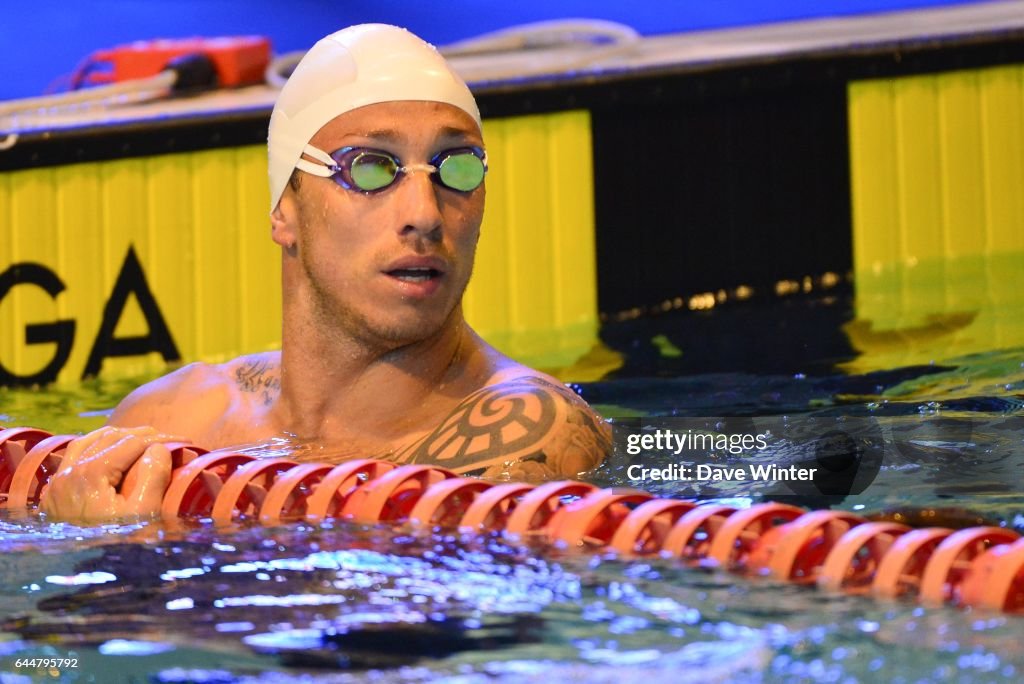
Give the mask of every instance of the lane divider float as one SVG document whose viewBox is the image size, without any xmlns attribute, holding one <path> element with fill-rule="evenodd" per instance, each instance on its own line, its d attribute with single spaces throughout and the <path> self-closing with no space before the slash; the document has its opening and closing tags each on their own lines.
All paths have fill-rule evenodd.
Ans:
<svg viewBox="0 0 1024 684">
<path fill-rule="evenodd" d="M 339 464 L 300 463 L 284 458 L 262 458 L 226 450 L 210 452 L 193 444 L 170 444 L 174 472 L 161 509 L 165 520 L 195 516 L 223 525 L 244 517 L 268 524 L 336 518 L 361 523 L 403 523 L 475 533 L 499 531 L 516 541 L 537 539 L 552 543 L 615 551 L 625 557 L 659 556 L 841 592 L 892 598 L 915 598 L 928 605 L 948 603 L 1010 613 L 1024 613 L 1024 538 L 1010 529 L 983 525 L 957 530 L 940 527 L 916 529 L 894 522 L 871 522 L 848 511 L 809 510 L 777 502 L 760 503 L 745 509 L 660 498 L 640 490 L 624 488 L 603 489 L 578 481 L 496 484 L 457 475 L 441 467 L 397 464 L 364 458 Z M 46 481 L 58 470 L 62 454 L 75 435 L 55 435 L 33 427 L 0 428 L 0 508 L 15 510 L 36 506 Z"/>
</svg>

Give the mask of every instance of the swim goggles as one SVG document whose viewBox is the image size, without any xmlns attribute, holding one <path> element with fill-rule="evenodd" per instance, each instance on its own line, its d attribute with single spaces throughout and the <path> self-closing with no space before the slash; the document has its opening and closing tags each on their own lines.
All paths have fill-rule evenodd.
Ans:
<svg viewBox="0 0 1024 684">
<path fill-rule="evenodd" d="M 458 147 L 442 151 L 433 157 L 428 164 L 402 165 L 399 159 L 387 152 L 370 148 L 358 147 L 344 147 L 329 154 L 307 143 L 303 152 L 319 162 L 300 159 L 296 164 L 296 168 L 321 177 L 330 178 L 346 189 L 368 193 L 380 191 L 394 184 L 401 175 L 417 171 L 427 171 L 434 182 L 444 187 L 461 192 L 469 192 L 480 186 L 487 170 L 486 152 L 475 146 Z"/>
</svg>

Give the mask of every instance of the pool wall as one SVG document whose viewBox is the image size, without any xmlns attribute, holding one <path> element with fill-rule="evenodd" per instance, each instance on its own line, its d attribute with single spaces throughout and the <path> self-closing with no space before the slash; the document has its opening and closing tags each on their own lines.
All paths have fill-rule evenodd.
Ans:
<svg viewBox="0 0 1024 684">
<path fill-rule="evenodd" d="M 1010 27 L 964 32 L 951 25 L 942 33 L 771 54 L 756 54 L 473 85 L 482 111 L 492 168 L 480 254 L 466 304 L 468 320 L 504 351 L 546 369 L 566 366 L 593 350 L 599 322 L 674 310 L 703 310 L 737 300 L 784 297 L 829 289 L 856 276 L 861 349 L 883 332 L 922 325 L 914 320 L 934 313 L 915 299 L 902 319 L 871 293 L 898 288 L 908 266 L 938 258 L 994 256 L 1024 250 L 1024 211 L 1018 190 L 1024 177 L 1024 28 Z M 93 375 L 152 372 L 171 360 L 222 360 L 245 351 L 273 348 L 279 343 L 279 264 L 267 232 L 264 148 L 268 106 L 25 133 L 0 159 L 0 327 L 0 384 L 28 384 Z M 963 330 L 982 318 L 975 302 L 960 312 L 956 291 L 938 301 L 939 325 Z M 986 278 L 1001 277 L 985 262 Z"/>
</svg>

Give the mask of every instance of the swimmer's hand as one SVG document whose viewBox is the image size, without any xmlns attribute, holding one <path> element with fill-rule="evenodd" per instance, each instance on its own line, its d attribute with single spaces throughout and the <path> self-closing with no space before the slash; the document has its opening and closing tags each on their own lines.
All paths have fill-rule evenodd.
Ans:
<svg viewBox="0 0 1024 684">
<path fill-rule="evenodd" d="M 131 428 L 103 427 L 71 442 L 66 449 L 60 466 L 41 493 L 39 509 L 51 519 L 85 522 L 96 522 L 129 517 L 154 517 L 159 515 L 163 498 L 171 479 L 171 454 L 165 443 L 188 441 L 181 438 L 164 435 L 149 427 Z"/>
</svg>

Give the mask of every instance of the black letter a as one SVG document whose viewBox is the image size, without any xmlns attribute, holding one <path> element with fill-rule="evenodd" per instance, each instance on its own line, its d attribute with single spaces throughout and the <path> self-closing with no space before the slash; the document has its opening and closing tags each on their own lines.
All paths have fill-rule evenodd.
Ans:
<svg viewBox="0 0 1024 684">
<path fill-rule="evenodd" d="M 110 297 L 105 305 L 101 326 L 91 351 L 82 378 L 98 375 L 104 358 L 141 355 L 153 351 L 159 352 L 167 363 L 180 360 L 180 356 L 166 323 L 148 286 L 140 263 L 131 245 L 127 254 Z M 114 338 L 113 335 L 130 293 L 134 293 L 149 327 L 149 334 L 142 336 Z"/>
</svg>

